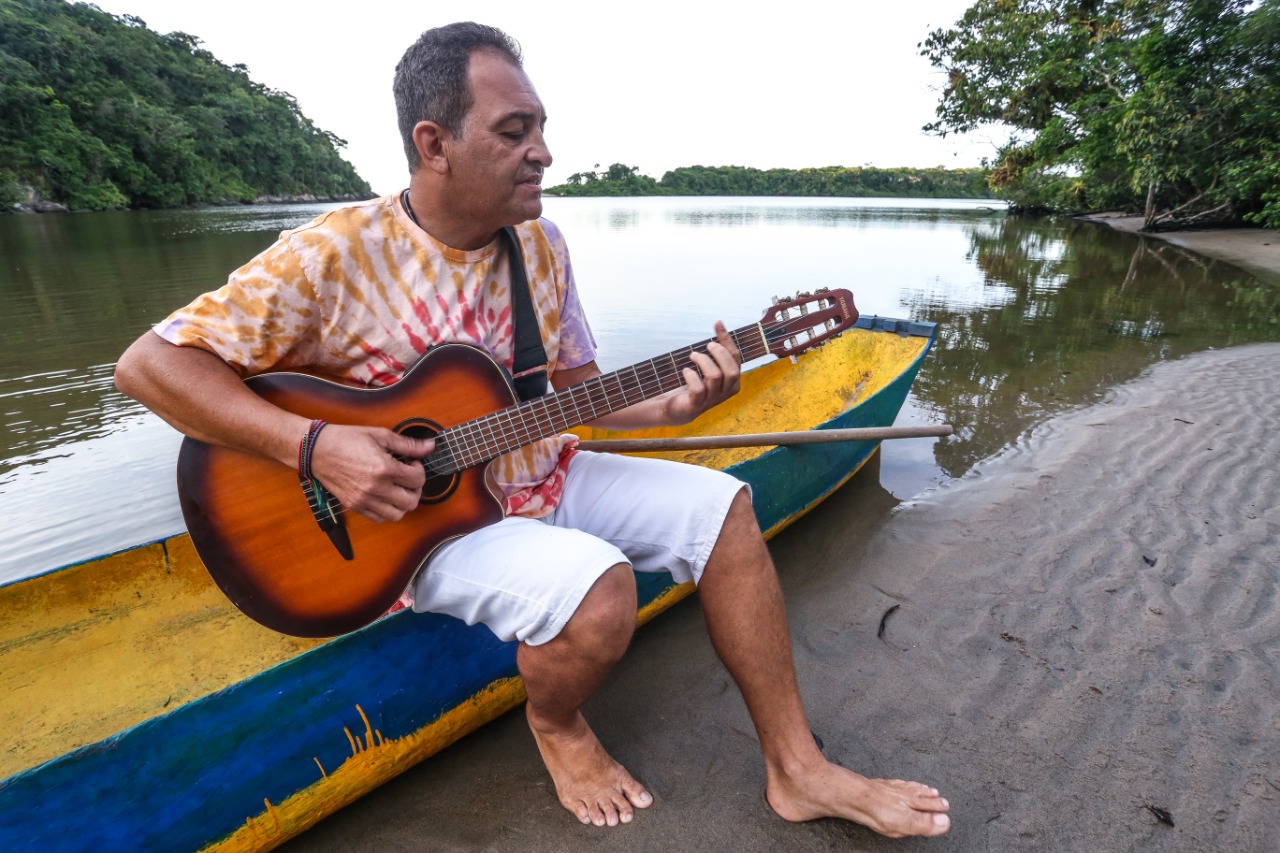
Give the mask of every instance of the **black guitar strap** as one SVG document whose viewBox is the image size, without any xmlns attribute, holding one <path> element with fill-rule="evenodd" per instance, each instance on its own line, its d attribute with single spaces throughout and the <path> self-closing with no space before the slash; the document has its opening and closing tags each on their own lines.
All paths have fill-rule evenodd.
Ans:
<svg viewBox="0 0 1280 853">
<path fill-rule="evenodd" d="M 517 394 L 522 402 L 545 395 L 548 387 L 547 367 L 548 363 L 532 301 L 525 265 L 514 228 L 507 226 L 502 231 L 507 236 L 511 274 L 512 312 L 514 348 L 513 381 Z"/>
</svg>

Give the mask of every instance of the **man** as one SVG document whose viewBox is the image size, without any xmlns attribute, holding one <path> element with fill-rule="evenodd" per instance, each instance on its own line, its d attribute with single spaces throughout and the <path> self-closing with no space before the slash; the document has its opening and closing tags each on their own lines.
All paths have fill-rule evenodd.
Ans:
<svg viewBox="0 0 1280 853">
<path fill-rule="evenodd" d="M 334 212 L 290 233 L 232 276 L 226 287 L 177 312 L 133 344 L 117 365 L 117 384 L 186 434 L 295 466 L 301 436 L 309 436 L 312 472 L 347 508 L 379 521 L 395 521 L 417 505 L 424 478 L 423 467 L 400 460 L 427 456 L 434 445 L 381 429 L 332 424 L 316 435 L 314 424 L 270 405 L 246 389 L 240 379 L 263 370 L 304 367 L 373 386 L 389 385 L 432 344 L 455 339 L 483 347 L 508 368 L 512 366 L 511 279 L 502 229 L 513 224 L 530 281 L 551 384 L 557 390 L 598 375 L 594 342 L 581 312 L 563 237 L 541 214 L 541 176 L 552 159 L 543 137 L 546 112 L 523 68 L 518 46 L 497 29 L 457 23 L 424 34 L 397 66 L 395 93 L 412 178 L 406 192 Z M 414 609 L 448 613 L 520 642 L 516 659 L 528 691 L 527 720 L 563 805 L 585 823 L 616 826 L 653 802 L 649 792 L 607 753 L 578 710 L 624 653 L 633 631 L 637 602 L 633 571 L 669 570 L 679 580 L 696 580 L 714 647 L 742 691 L 764 749 L 769 804 L 788 821 L 840 816 L 892 836 L 941 834 L 949 828 L 948 805 L 932 788 L 913 782 L 869 780 L 825 761 L 813 740 L 798 694 L 780 591 L 743 483 L 709 469 L 576 451 L 574 438 L 557 436 L 494 461 L 490 471 L 505 499 L 506 519 L 440 547 L 411 585 Z M 684 374 L 684 387 L 601 418 L 596 424 L 618 428 L 684 423 L 738 391 L 739 355 L 720 323 L 715 340 Z"/>
</svg>

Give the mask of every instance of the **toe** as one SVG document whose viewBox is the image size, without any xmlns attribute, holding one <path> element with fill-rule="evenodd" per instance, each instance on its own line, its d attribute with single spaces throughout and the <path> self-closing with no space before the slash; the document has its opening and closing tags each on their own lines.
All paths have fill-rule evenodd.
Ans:
<svg viewBox="0 0 1280 853">
<path fill-rule="evenodd" d="M 631 804 L 623 793 L 618 793 L 613 798 L 612 805 L 617 815 L 618 819 L 621 823 L 629 823 L 633 819 L 634 813 Z"/>
<path fill-rule="evenodd" d="M 629 804 L 637 808 L 646 808 L 653 804 L 653 797 L 642 785 L 635 781 L 631 781 L 623 786 L 623 792 Z"/>
</svg>

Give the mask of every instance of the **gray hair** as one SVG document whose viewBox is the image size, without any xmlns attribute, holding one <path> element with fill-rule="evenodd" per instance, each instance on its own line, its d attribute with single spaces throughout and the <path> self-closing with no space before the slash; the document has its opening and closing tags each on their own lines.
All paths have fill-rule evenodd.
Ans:
<svg viewBox="0 0 1280 853">
<path fill-rule="evenodd" d="M 518 68 L 522 67 L 522 52 L 518 43 L 498 28 L 462 21 L 426 31 L 405 53 L 396 67 L 393 89 L 400 131 L 411 174 L 421 163 L 413 138 L 413 129 L 420 121 L 434 121 L 456 136 L 461 134 L 466 116 L 473 103 L 468 80 L 468 62 L 472 53 L 480 49 L 496 50 Z"/>
</svg>

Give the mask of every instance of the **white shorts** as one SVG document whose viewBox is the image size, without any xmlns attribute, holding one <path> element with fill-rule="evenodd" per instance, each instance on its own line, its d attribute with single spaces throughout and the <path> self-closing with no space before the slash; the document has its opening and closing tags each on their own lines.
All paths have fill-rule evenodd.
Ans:
<svg viewBox="0 0 1280 853">
<path fill-rule="evenodd" d="M 721 471 L 661 460 L 584 452 L 577 453 L 570 462 L 561 501 L 552 514 L 539 520 L 512 516 L 440 547 L 410 586 L 415 612 L 448 613 L 470 624 L 483 623 L 504 641 L 516 640 L 539 646 L 557 636 L 598 578 L 614 565 L 628 564 L 637 572 L 669 571 L 677 582 L 699 581 L 735 496 L 747 485 Z"/>
</svg>

